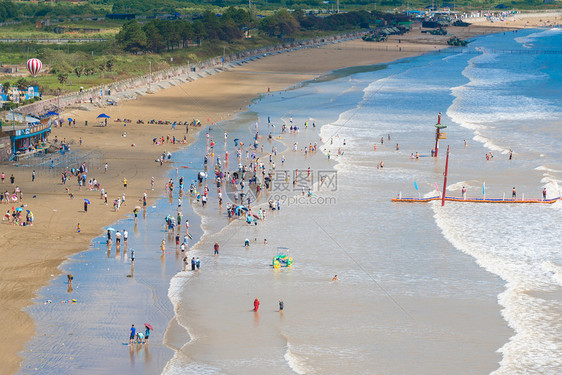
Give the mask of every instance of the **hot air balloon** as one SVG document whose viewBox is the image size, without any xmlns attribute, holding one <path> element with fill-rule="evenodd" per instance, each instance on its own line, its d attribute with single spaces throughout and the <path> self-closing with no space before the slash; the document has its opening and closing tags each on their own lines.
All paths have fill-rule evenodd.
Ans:
<svg viewBox="0 0 562 375">
<path fill-rule="evenodd" d="M 42 63 L 39 59 L 35 58 L 34 58 L 27 60 L 27 68 L 28 70 L 34 78 L 38 73 L 39 73 L 42 67 Z"/>
</svg>

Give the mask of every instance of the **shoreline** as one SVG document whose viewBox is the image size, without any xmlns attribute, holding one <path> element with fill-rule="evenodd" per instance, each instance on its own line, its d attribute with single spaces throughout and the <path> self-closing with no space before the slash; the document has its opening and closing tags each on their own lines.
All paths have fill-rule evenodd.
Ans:
<svg viewBox="0 0 562 375">
<path fill-rule="evenodd" d="M 46 243 L 42 243 L 42 247 L 49 246 L 60 246 L 62 241 L 65 245 L 58 249 L 57 254 L 41 254 L 46 264 L 42 265 L 39 269 L 28 270 L 26 267 L 31 258 L 37 261 L 38 250 L 33 246 L 27 246 L 27 251 L 34 253 L 33 257 L 20 259 L 16 255 L 13 260 L 17 265 L 12 267 L 16 273 L 21 272 L 22 276 L 19 281 L 2 281 L 2 289 L 11 286 L 17 286 L 13 295 L 9 295 L 6 302 L 11 307 L 7 313 L 1 314 L 7 318 L 11 318 L 15 325 L 19 325 L 19 330 L 10 331 L 3 348 L 0 351 L 7 369 L 11 372 L 17 371 L 19 359 L 13 358 L 14 349 L 22 346 L 21 342 L 26 342 L 33 332 L 33 322 L 30 322 L 29 316 L 21 316 L 21 314 L 28 315 L 21 312 L 19 308 L 29 305 L 31 299 L 38 289 L 45 285 L 52 277 L 47 275 L 61 273 L 58 270 L 58 265 L 71 254 L 75 254 L 83 250 L 88 247 L 85 243 L 91 243 L 92 239 L 98 236 L 101 232 L 101 228 L 125 216 L 123 211 L 117 214 L 109 213 L 105 212 L 96 224 L 83 224 L 82 238 L 78 241 L 74 237 L 74 243 L 70 244 L 66 243 L 66 238 L 71 233 L 76 221 L 77 214 L 70 218 L 62 218 L 56 214 L 51 214 L 51 220 L 60 220 L 64 222 L 59 223 L 59 232 L 52 237 L 47 239 Z M 136 177 L 125 176 L 126 172 L 130 171 L 130 162 L 141 160 L 140 164 L 147 164 L 154 163 L 154 155 L 158 152 L 148 147 L 151 151 L 142 152 L 140 158 L 137 152 L 133 153 L 131 150 L 137 151 L 139 148 L 127 149 L 130 150 L 115 158 L 115 163 L 111 162 L 110 170 L 113 170 L 117 165 L 117 172 L 108 177 L 114 180 L 105 185 L 109 187 L 105 190 L 117 191 L 121 191 L 120 182 L 121 178 L 125 177 L 130 181 L 130 185 L 127 189 L 132 189 L 132 185 L 136 186 L 133 192 L 126 193 L 138 198 L 149 185 L 148 176 L 152 174 L 157 175 L 159 181 L 165 173 L 169 173 L 169 169 L 165 168 L 159 168 L 156 164 L 151 168 L 146 168 L 146 165 L 138 165 L 135 174 L 150 172 L 143 176 L 134 176 Z M 164 126 L 157 126 L 147 125 L 150 129 L 143 128 L 141 134 L 136 134 L 138 130 L 138 125 L 134 131 L 129 130 L 136 125 L 134 123 L 128 125 L 126 142 L 119 142 L 124 139 L 117 138 L 123 131 L 122 124 L 112 124 L 106 128 L 100 129 L 105 132 L 109 130 L 115 139 L 108 142 L 104 138 L 94 133 L 101 131 L 92 127 L 88 129 L 81 127 L 75 130 L 66 128 L 60 129 L 55 129 L 56 134 L 61 130 L 60 136 L 62 139 L 64 135 L 75 137 L 75 138 L 84 133 L 85 146 L 88 142 L 97 143 L 111 143 L 108 152 L 114 152 L 111 148 L 124 151 L 129 143 L 146 144 L 146 140 L 151 138 L 156 132 L 163 133 L 169 132 L 168 128 Z M 231 116 L 238 111 L 236 107 L 240 107 L 240 110 L 252 100 L 248 97 L 254 97 L 261 92 L 255 92 L 259 86 L 262 94 L 266 85 L 274 91 L 278 90 L 283 87 L 287 87 L 287 81 L 293 80 L 295 84 L 302 81 L 305 78 L 318 76 L 319 71 L 313 71 L 308 66 L 308 70 L 304 69 L 300 72 L 292 72 L 290 78 L 288 74 L 279 74 L 271 73 L 272 83 L 269 85 L 263 81 L 253 84 L 254 92 L 246 93 L 236 105 L 227 105 L 222 109 L 221 118 L 225 118 Z M 42 212 L 46 216 L 51 206 L 45 202 L 40 201 L 40 195 L 48 195 L 50 203 L 58 203 L 60 208 L 66 206 L 65 201 L 70 202 L 60 188 L 39 190 L 31 190 L 31 194 L 24 184 L 22 188 L 28 197 L 37 192 L 38 209 L 33 208 L 34 212 Z M 233 72 L 226 72 L 216 76 L 210 77 L 194 82 L 195 91 L 199 90 L 204 91 L 205 82 L 211 82 L 211 85 L 218 84 L 213 81 L 221 81 L 225 74 L 232 73 L 233 77 L 228 77 L 227 80 L 237 81 L 242 75 L 246 77 L 253 72 L 249 69 L 258 65 L 267 65 L 267 59 L 263 59 L 237 69 Z M 172 88 L 164 91 L 177 91 L 172 94 L 160 92 L 152 96 L 137 99 L 133 104 L 126 103 L 121 106 L 132 107 L 126 111 L 129 113 L 144 113 L 153 112 L 149 107 L 147 111 L 145 102 L 150 102 L 152 98 L 161 101 L 160 96 L 164 96 L 164 102 L 174 96 L 178 97 L 178 91 Z M 204 119 L 205 113 L 209 113 L 211 106 L 203 105 L 205 106 L 197 105 L 191 107 L 200 113 L 199 117 Z M 43 179 L 48 180 L 47 184 L 55 185 L 57 180 L 57 176 L 43 175 L 38 174 L 38 180 Z M 23 275 L 27 271 L 29 273 L 39 271 L 33 280 L 28 281 L 24 286 L 17 283 L 25 283 L 25 279 L 29 275 Z M 80 206 L 76 202 L 85 196 L 94 196 L 98 193 L 88 194 L 85 192 L 76 194 L 74 206 Z M 281 61 L 280 65 L 286 65 L 292 58 L 286 58 L 289 53 L 276 56 Z M 76 111 L 74 115 L 80 120 L 90 118 L 87 114 Z M 128 116 L 119 107 L 111 109 L 117 114 L 111 113 L 115 116 L 121 114 L 122 117 Z M 18 228 L 17 230 L 34 229 L 41 226 L 40 224 L 43 219 L 38 215 L 39 219 L 33 228 Z M 397 58 L 407 57 L 402 54 L 395 56 L 388 56 L 386 62 L 390 62 L 392 57 Z M 368 61 L 367 56 L 361 56 L 357 59 L 361 62 Z M 205 99 L 217 106 L 217 102 L 208 96 Z M 4 237 L 13 242 L 18 238 L 8 238 L 9 234 L 5 234 Z M 347 61 L 339 61 L 340 64 L 345 64 L 349 65 L 349 55 Z M 160 195 L 151 195 L 150 199 L 159 199 Z M 189 141 L 188 146 L 193 143 L 193 138 L 191 133 Z M 175 150 L 182 147 L 183 145 L 178 146 L 169 146 Z M 42 236 L 46 234 L 45 230 L 52 229 L 48 227 L 43 230 Z M 102 173 L 101 168 L 97 168 L 96 173 Z M 323 72 L 324 74 L 335 69 L 331 69 Z M 86 135 L 93 137 L 88 141 Z M 2 292 L 3 298 L 6 298 L 6 293 Z M 306 54 L 312 51 L 300 51 Z M 220 95 L 215 91 L 214 95 Z M 164 151 L 161 147 L 158 151 Z M 18 170 L 12 168 L 12 172 Z M 103 212 L 102 208 L 97 212 Z M 219 88 L 218 92 L 224 91 Z M 133 123 L 136 119 L 132 117 Z M 318 70 L 315 65 L 314 70 Z M 5 171 L 10 171 L 6 167 Z M 144 105 L 144 111 L 141 110 Z M 52 245 L 48 244 L 50 240 Z M 20 294 L 23 290 L 23 296 Z M 32 242 L 35 240 L 30 238 Z M 263 74 L 263 71 L 258 74 Z M 235 94 L 238 96 L 239 92 Z M 148 119 L 144 117 L 145 121 Z M 157 183 L 156 186 L 161 185 Z"/>
<path fill-rule="evenodd" d="M 196 296 L 205 296 L 207 293 L 202 292 L 209 289 L 199 285 L 190 285 L 190 294 L 186 293 L 183 298 L 177 298 L 177 291 L 183 282 L 187 283 L 193 279 L 194 284 L 202 284 L 206 281 L 199 281 L 199 278 L 208 278 L 207 282 L 211 281 L 214 284 L 224 277 L 225 269 L 239 263 L 230 258 L 245 259 L 246 265 L 258 274 L 254 275 L 259 278 L 260 272 L 254 268 L 256 262 L 261 262 L 261 268 L 265 266 L 263 252 L 272 253 L 270 247 L 273 246 L 273 250 L 277 245 L 289 246 L 282 242 L 292 242 L 287 238 L 281 240 L 282 236 L 278 232 L 272 236 L 272 227 L 288 228 L 287 217 L 288 207 L 283 206 L 282 212 L 271 211 L 267 211 L 269 220 L 258 223 L 258 227 L 264 227 L 263 229 L 251 230 L 244 221 L 237 220 L 227 223 L 218 231 L 210 231 L 193 248 L 204 261 L 202 268 L 205 275 L 193 274 L 186 272 L 180 272 L 172 279 L 170 289 L 170 294 L 175 296 L 174 300 L 174 304 L 176 312 L 176 319 L 182 318 L 186 320 L 179 323 L 189 334 L 194 336 L 194 341 L 188 341 L 176 355 L 166 368 L 163 374 L 171 374 L 178 373 L 182 367 L 179 367 L 178 362 L 183 366 L 187 366 L 187 371 L 201 368 L 206 369 L 205 364 L 211 370 L 220 372 L 220 363 L 232 372 L 236 373 L 237 368 L 226 367 L 236 362 L 233 358 L 230 358 L 227 366 L 222 359 L 213 358 L 215 362 L 197 361 L 197 357 L 209 357 L 204 348 L 208 348 L 210 344 L 217 345 L 216 349 L 221 353 L 228 348 L 222 346 L 222 339 L 217 335 L 217 331 L 233 340 L 237 337 L 243 336 L 241 331 L 226 325 L 222 324 L 218 321 L 216 313 L 215 316 L 207 319 L 201 319 L 201 310 L 196 308 L 191 308 L 190 305 L 201 306 L 199 305 L 208 306 L 206 310 L 208 314 L 212 315 L 214 310 L 220 307 L 215 304 L 215 300 L 225 301 L 229 293 L 236 294 L 235 290 L 239 289 L 245 282 L 240 282 L 235 287 L 229 288 L 224 285 L 221 287 L 216 288 L 217 293 L 210 298 L 201 297 L 194 300 L 190 297 L 192 293 Z M 321 124 L 320 129 L 314 130 L 311 129 L 303 130 L 291 141 L 291 136 L 287 134 L 283 136 L 281 142 L 287 149 L 277 155 L 276 163 L 278 162 L 279 156 L 283 154 L 287 156 L 287 162 L 286 166 L 287 170 L 292 170 L 296 167 L 303 169 L 302 152 L 294 153 L 290 151 L 290 144 L 297 139 L 300 145 L 304 140 L 304 143 L 319 141 L 320 149 L 314 156 L 311 155 L 307 161 L 308 165 L 314 170 L 318 168 L 323 169 L 327 169 L 329 164 L 329 169 L 336 168 L 339 164 L 338 160 L 326 161 L 326 154 L 321 150 L 327 146 L 326 139 L 320 142 Z M 282 333 L 281 334 L 285 342 L 286 351 L 283 357 L 286 362 L 275 364 L 278 366 L 287 366 L 294 372 L 303 374 L 308 373 L 307 359 L 291 348 L 294 344 L 290 338 Z M 291 272 L 282 270 L 276 273 L 275 279 L 280 278 L 287 283 L 286 288 L 291 289 L 291 283 L 300 269 L 309 269 L 306 261 L 297 260 L 296 267 Z M 275 302 L 275 297 L 270 295 L 264 295 L 264 288 L 259 288 L 259 286 L 246 287 L 252 290 L 250 294 L 241 292 L 237 293 L 235 297 L 252 297 L 257 294 L 265 305 L 268 310 Z M 397 311 L 395 306 L 383 295 L 382 298 L 378 295 L 377 302 L 377 309 L 380 309 L 387 313 L 404 318 L 403 312 Z M 231 300 L 228 308 L 228 312 L 231 316 L 232 321 L 235 322 L 239 319 L 240 314 L 248 314 L 245 309 L 241 313 L 239 303 L 241 299 L 237 298 L 237 300 Z M 221 245 L 221 261 L 214 261 L 209 249 L 212 249 L 212 245 L 217 240 Z M 481 367 L 486 369 L 490 364 L 489 358 L 494 358 L 498 356 L 494 351 L 495 347 L 491 344 L 493 347 L 487 355 L 485 359 L 481 358 Z M 248 236 L 248 233 L 257 233 L 257 240 L 252 241 L 254 234 L 250 237 L 251 243 L 249 249 L 241 250 L 241 244 L 244 240 L 244 235 Z M 479 301 L 481 307 L 488 313 L 494 309 L 496 297 L 492 296 L 493 303 Z M 278 324 L 275 320 L 264 316 L 258 318 L 255 313 L 253 326 L 257 327 L 261 326 L 260 320 L 267 319 L 268 324 Z M 295 299 L 295 295 L 291 296 L 286 290 L 281 294 L 288 305 L 292 306 Z M 263 354 L 263 350 L 245 342 L 244 345 L 249 345 L 256 353 Z M 257 373 L 255 369 L 256 365 L 248 365 L 248 374 Z M 262 343 L 267 346 L 270 340 L 274 342 L 277 338 L 276 333 L 269 336 L 269 341 Z M 262 239 L 262 235 L 267 237 L 268 241 L 268 245 L 263 247 L 260 243 Z M 441 303 L 444 308 L 452 308 L 448 304 L 437 299 L 432 303 Z M 182 362 L 182 356 L 196 362 L 195 364 Z M 273 358 L 278 353 L 274 351 L 274 347 L 267 349 Z M 214 215 L 206 209 L 198 209 L 199 212 L 206 210 L 205 218 Z M 471 259 L 468 262 L 471 268 L 478 268 Z M 268 294 L 280 293 L 280 290 L 271 290 L 275 293 L 269 293 L 271 286 L 267 286 Z M 490 276 L 485 276 L 485 279 L 495 279 L 495 274 Z M 420 306 L 409 306 L 419 312 Z M 347 287 L 346 282 L 342 282 L 339 288 Z M 455 258 L 463 258 L 464 256 L 460 254 L 455 254 Z M 479 270 L 479 274 L 490 274 L 486 271 Z M 293 319 L 284 323 L 287 324 L 296 323 Z M 243 358 L 242 362 L 246 363 L 250 362 L 248 358 Z M 456 301 L 463 307 L 467 302 Z M 255 211 L 258 207 L 253 203 L 252 207 Z M 245 272 L 241 271 L 240 278 L 244 277 Z M 263 123 L 264 112 L 261 112 L 261 118 Z M 290 314 L 282 319 L 291 319 Z M 201 320 L 203 321 L 203 328 L 199 327 Z M 246 137 L 251 136 L 251 132 L 247 132 Z M 235 283 L 234 278 L 226 278 Z M 334 366 L 331 371 L 335 371 L 338 367 Z M 278 371 L 282 373 L 283 367 L 280 367 Z M 423 301 L 428 299 L 423 297 L 419 299 Z M 300 251 L 299 257 L 305 256 Z M 344 277 L 352 278 L 344 273 Z M 251 298 L 245 303 L 250 304 Z M 272 313 L 269 309 L 265 314 Z M 314 280 L 316 275 L 314 275 L 310 278 Z M 447 313 L 442 315 L 447 318 Z M 211 327 L 209 321 L 213 322 Z M 497 358 L 496 362 L 491 362 L 497 365 Z M 261 271 L 264 272 L 274 272 L 272 271 Z M 294 214 L 294 210 L 289 212 Z M 282 276 L 292 274 L 292 276 Z M 308 278 L 307 282 L 312 282 Z M 504 325 L 506 321 L 501 321 Z M 221 266 L 224 261 L 225 265 Z M 304 312 L 300 309 L 300 313 Z M 189 315 L 193 312 L 193 316 Z"/>
</svg>

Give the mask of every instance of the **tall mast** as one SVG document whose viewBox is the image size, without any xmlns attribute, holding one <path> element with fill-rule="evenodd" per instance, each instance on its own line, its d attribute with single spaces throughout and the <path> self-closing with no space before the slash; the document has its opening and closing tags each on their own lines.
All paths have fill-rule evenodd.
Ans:
<svg viewBox="0 0 562 375">
<path fill-rule="evenodd" d="M 449 145 L 447 148 L 446 160 L 444 176 L 443 194 L 442 197 L 442 206 L 446 205 L 445 204 L 446 189 L 447 183 L 448 164 L 449 158 Z"/>
</svg>

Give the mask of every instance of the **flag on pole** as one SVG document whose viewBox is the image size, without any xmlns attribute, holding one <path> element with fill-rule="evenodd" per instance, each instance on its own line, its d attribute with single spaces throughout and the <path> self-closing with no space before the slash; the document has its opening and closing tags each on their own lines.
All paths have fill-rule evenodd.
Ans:
<svg viewBox="0 0 562 375">
<path fill-rule="evenodd" d="M 485 182 L 483 182 L 483 195 L 485 195 Z"/>
<path fill-rule="evenodd" d="M 434 182 L 435 186 L 437 192 L 439 192 L 439 190 L 438 186 L 436 182 Z"/>
<path fill-rule="evenodd" d="M 416 181 L 415 183 L 414 181 L 415 189 L 418 190 L 418 186 Z"/>
</svg>

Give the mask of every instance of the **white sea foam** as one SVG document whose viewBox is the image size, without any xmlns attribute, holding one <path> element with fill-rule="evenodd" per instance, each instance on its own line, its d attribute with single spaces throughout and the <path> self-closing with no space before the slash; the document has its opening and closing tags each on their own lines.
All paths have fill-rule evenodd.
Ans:
<svg viewBox="0 0 562 375">
<path fill-rule="evenodd" d="M 204 364 L 193 361 L 182 360 L 174 355 L 174 359 L 170 360 L 164 369 L 162 375 L 184 375 L 188 374 L 201 375 L 213 375 L 224 374 L 224 371 L 217 367 Z"/>
<path fill-rule="evenodd" d="M 550 37 L 552 34 L 562 32 L 562 30 L 558 29 L 550 29 L 546 30 L 534 33 L 528 35 L 523 37 L 519 37 L 514 39 L 517 43 L 519 43 L 523 45 L 528 45 L 540 38 L 545 37 Z"/>
<path fill-rule="evenodd" d="M 301 375 L 310 374 L 310 369 L 306 365 L 305 361 L 293 352 L 291 343 L 285 338 L 287 341 L 286 346 L 286 350 L 284 358 L 288 365 L 294 373 Z"/>
<path fill-rule="evenodd" d="M 185 290 L 187 283 L 191 280 L 192 274 L 185 271 L 178 272 L 171 280 L 170 285 L 168 291 L 168 297 L 173 305 L 175 316 L 176 314 L 176 320 L 180 326 L 184 328 L 190 339 L 190 343 L 196 340 L 196 338 L 191 331 L 189 327 L 183 324 L 182 323 L 179 318 L 178 312 L 182 299 L 181 293 Z"/>
<path fill-rule="evenodd" d="M 553 169 L 543 165 L 536 167 L 535 170 L 550 172 L 557 173 L 562 173 L 562 171 L 560 170 Z"/>
<path fill-rule="evenodd" d="M 541 298 L 542 293 L 560 293 L 560 267 L 552 262 L 562 244 L 558 236 L 560 219 L 555 210 L 549 210 L 550 207 L 507 207 L 500 205 L 442 207 L 432 204 L 436 222 L 447 239 L 458 249 L 474 257 L 479 265 L 505 280 L 507 290 L 498 297 L 500 303 L 504 308 L 501 313 L 516 333 L 500 350 L 503 354 L 500 368 L 493 374 L 535 373 L 554 373 L 562 367 L 562 358 L 556 354 L 559 349 L 559 337 L 562 332 L 562 325 L 553 323 L 562 309 L 561 300 Z M 538 228 L 543 228 L 546 222 L 555 227 L 548 231 L 541 230 L 541 236 L 534 235 Z M 517 223 L 513 223 L 512 217 L 518 217 Z M 525 210 L 525 217 L 520 214 L 521 210 Z M 492 235 L 502 231 L 502 236 Z"/>
<path fill-rule="evenodd" d="M 562 286 L 562 265 L 554 263 L 551 261 L 546 261 L 542 263 L 542 267 L 546 272 L 550 274 L 553 280 L 561 286 Z"/>
<path fill-rule="evenodd" d="M 487 148 L 493 151 L 501 152 L 501 153 L 505 154 L 509 152 L 509 148 L 507 147 L 503 147 L 496 144 L 490 139 L 481 135 L 479 131 L 476 131 L 476 135 L 473 137 L 473 141 L 474 140 L 481 143 Z"/>
</svg>

